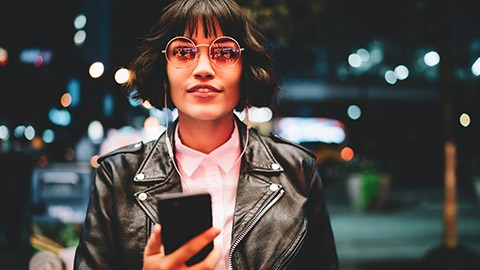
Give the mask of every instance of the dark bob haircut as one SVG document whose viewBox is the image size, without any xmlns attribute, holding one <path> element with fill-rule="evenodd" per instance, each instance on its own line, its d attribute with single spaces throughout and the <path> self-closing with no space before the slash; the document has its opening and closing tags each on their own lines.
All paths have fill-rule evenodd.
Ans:
<svg viewBox="0 0 480 270">
<path fill-rule="evenodd" d="M 147 100 L 154 106 L 161 109 L 165 105 L 164 92 L 169 86 L 166 70 L 167 61 L 162 53 L 168 41 L 174 37 L 188 34 L 193 35 L 201 19 L 203 25 L 206 38 L 216 36 L 214 24 L 217 20 L 224 35 L 233 37 L 239 42 L 240 46 L 246 48 L 242 53 L 242 61 L 243 67 L 240 85 L 240 100 L 236 107 L 240 112 L 246 105 L 259 107 L 268 106 L 278 94 L 279 84 L 278 80 L 272 69 L 272 60 L 265 47 L 265 38 L 260 32 L 258 26 L 234 0 L 177 0 L 165 8 L 161 16 L 150 32 L 141 40 L 138 48 L 139 54 L 130 65 L 131 74 L 130 79 L 126 86 L 132 96 L 138 99 Z M 168 107 L 173 109 L 174 105 L 168 96 Z"/>
</svg>

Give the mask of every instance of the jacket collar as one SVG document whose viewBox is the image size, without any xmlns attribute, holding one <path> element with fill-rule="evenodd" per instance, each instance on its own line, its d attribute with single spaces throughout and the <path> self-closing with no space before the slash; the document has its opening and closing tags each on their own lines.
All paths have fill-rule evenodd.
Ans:
<svg viewBox="0 0 480 270">
<path fill-rule="evenodd" d="M 156 141 L 134 176 L 134 182 L 166 181 L 175 169 L 167 147 L 166 135 L 167 133 L 172 145 L 172 153 L 174 150 L 174 131 L 179 121 L 175 121 Z M 250 129 L 248 133 L 248 143 L 247 140 L 247 126 L 235 116 L 242 144 L 242 149 L 246 142 L 248 144 L 242 159 L 245 161 L 242 165 L 242 171 L 273 172 L 282 172 L 283 169 L 271 152 L 255 129 Z"/>
</svg>

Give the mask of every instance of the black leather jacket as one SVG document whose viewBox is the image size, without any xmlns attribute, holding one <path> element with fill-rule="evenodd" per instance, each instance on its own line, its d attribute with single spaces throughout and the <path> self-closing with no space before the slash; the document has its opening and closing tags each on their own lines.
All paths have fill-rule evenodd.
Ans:
<svg viewBox="0 0 480 270">
<path fill-rule="evenodd" d="M 237 191 L 232 234 L 232 246 L 230 250 L 230 260 L 234 269 L 338 269 L 337 255 L 330 223 L 324 199 L 322 186 L 313 156 L 308 150 L 274 136 L 267 137 L 259 135 L 255 130 L 251 129 L 247 148 L 242 161 Z M 101 158 L 90 200 L 87 217 L 83 226 L 81 240 L 76 252 L 75 269 L 141 269 L 144 247 L 151 231 L 153 222 L 158 222 L 156 199 L 158 195 L 181 191 L 180 179 L 169 158 L 164 133 L 157 141 L 137 144 L 119 149 Z M 244 146 L 246 127 L 239 122 L 239 132 Z M 173 125 L 168 131 L 170 139 L 174 129 Z"/>
</svg>

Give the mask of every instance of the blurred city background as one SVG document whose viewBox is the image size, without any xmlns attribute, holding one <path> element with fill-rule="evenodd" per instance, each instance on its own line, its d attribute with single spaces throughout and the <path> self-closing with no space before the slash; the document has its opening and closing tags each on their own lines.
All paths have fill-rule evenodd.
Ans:
<svg viewBox="0 0 480 270">
<path fill-rule="evenodd" d="M 268 48 L 278 62 L 276 68 L 283 80 L 280 100 L 268 108 L 251 108 L 250 121 L 264 134 L 275 133 L 303 145 L 315 153 L 323 182 L 342 269 L 478 269 L 480 246 L 480 51 L 480 2 L 464 0 L 374 0 L 360 1 L 338 0 L 240 0 L 239 4 L 260 24 L 269 41 Z M 170 0 L 52 0 L 48 1 L 5 1 L 0 4 L 0 108 L 0 269 L 28 269 L 45 265 L 69 268 L 85 213 L 93 173 L 99 156 L 123 145 L 156 139 L 165 128 L 165 111 L 152 108 L 150 104 L 130 99 L 121 85 L 128 77 L 128 64 L 134 56 L 139 37 L 146 34 Z"/>
</svg>

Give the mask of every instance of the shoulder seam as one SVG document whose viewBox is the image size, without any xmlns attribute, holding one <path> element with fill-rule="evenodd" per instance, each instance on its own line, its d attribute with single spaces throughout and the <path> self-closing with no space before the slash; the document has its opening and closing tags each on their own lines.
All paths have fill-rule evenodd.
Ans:
<svg viewBox="0 0 480 270">
<path fill-rule="evenodd" d="M 119 154 L 124 153 L 134 153 L 142 149 L 143 149 L 144 145 L 143 141 L 140 141 L 140 142 L 122 147 L 105 154 L 98 158 L 98 163 L 102 162 L 104 160 L 109 157 Z"/>
<path fill-rule="evenodd" d="M 305 152 L 315 160 L 316 158 L 315 154 L 305 147 L 293 142 L 283 138 L 276 134 L 270 133 L 270 137 L 275 141 L 285 143 L 293 146 L 304 151 Z"/>
</svg>

